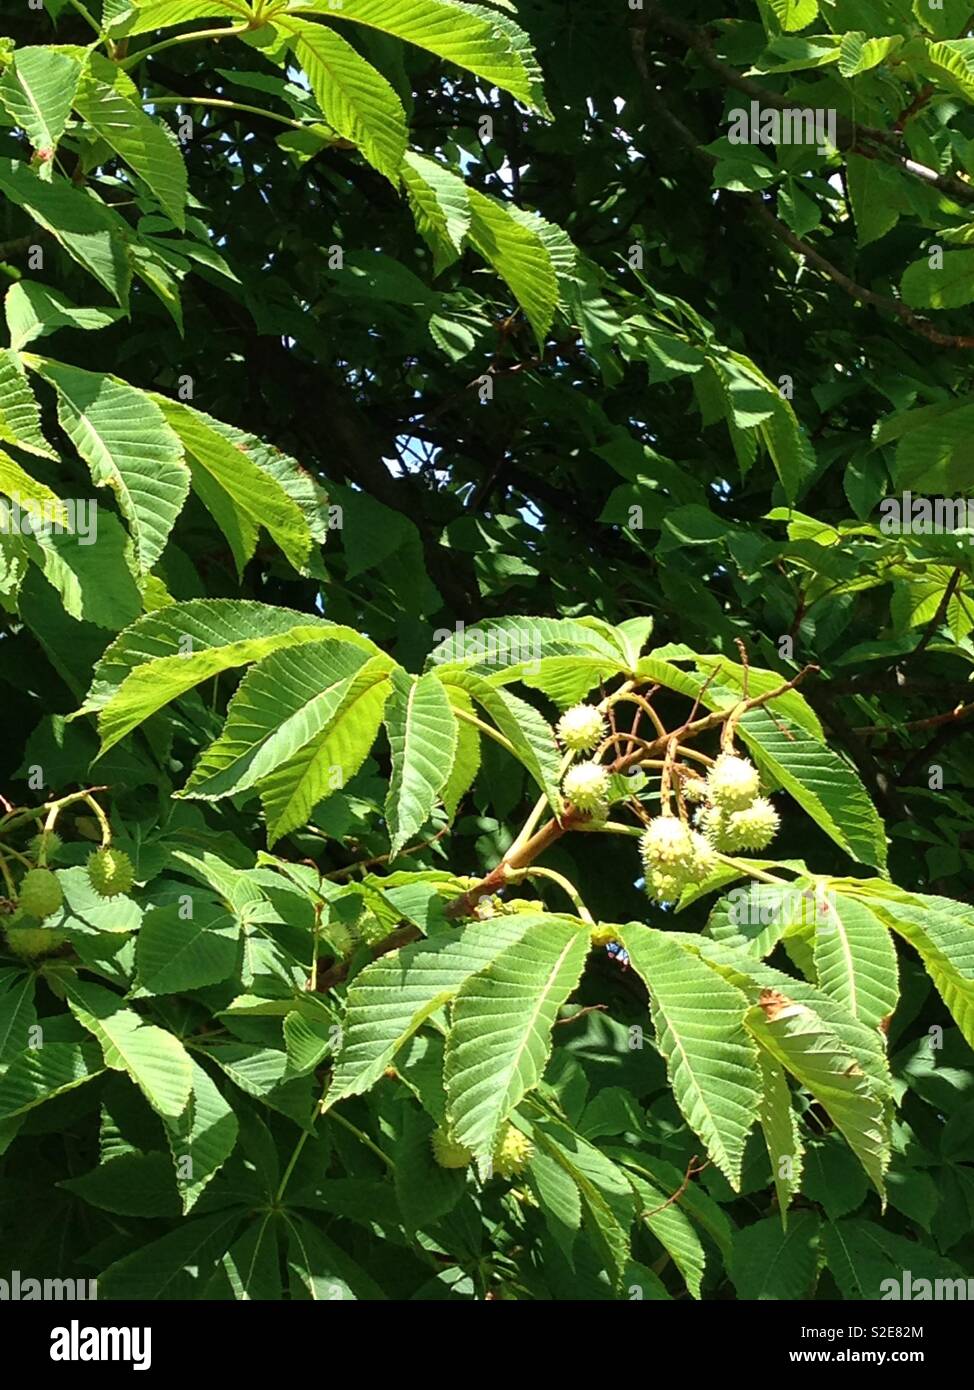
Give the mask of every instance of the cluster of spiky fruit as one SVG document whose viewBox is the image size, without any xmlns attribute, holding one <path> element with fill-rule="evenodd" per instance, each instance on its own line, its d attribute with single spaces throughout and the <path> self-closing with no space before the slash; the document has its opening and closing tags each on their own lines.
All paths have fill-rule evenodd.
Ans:
<svg viewBox="0 0 974 1390">
<path fill-rule="evenodd" d="M 503 1127 L 494 1146 L 492 1157 L 492 1171 L 503 1178 L 510 1178 L 525 1168 L 533 1155 L 534 1147 L 530 1140 L 508 1121 Z M 472 1151 L 454 1139 L 446 1128 L 440 1126 L 431 1137 L 431 1145 L 435 1160 L 440 1167 L 457 1169 L 469 1166 L 473 1159 Z"/>
<path fill-rule="evenodd" d="M 768 798 L 760 795 L 760 781 L 758 771 L 750 761 L 725 751 L 715 761 L 709 772 L 706 783 L 706 800 L 697 813 L 696 822 L 700 830 L 717 851 L 731 853 L 762 850 L 769 846 L 780 826 L 780 817 Z"/>
<path fill-rule="evenodd" d="M 717 866 L 716 851 L 707 838 L 672 815 L 662 815 L 652 819 L 640 840 L 640 850 L 644 868 L 647 893 L 661 902 L 677 901 L 686 887 L 704 881 Z"/>
<path fill-rule="evenodd" d="M 57 874 L 45 865 L 55 858 L 62 846 L 60 839 L 53 831 L 43 831 L 30 842 L 30 849 L 38 863 L 24 874 L 18 889 L 15 907 L 4 928 L 8 946 L 15 955 L 27 960 L 35 960 L 56 952 L 67 940 L 66 932 L 46 922 L 64 906 L 63 888 Z M 91 887 L 101 897 L 110 898 L 130 890 L 135 880 L 134 866 L 127 854 L 111 847 L 103 847 L 89 855 L 86 868 Z"/>
</svg>

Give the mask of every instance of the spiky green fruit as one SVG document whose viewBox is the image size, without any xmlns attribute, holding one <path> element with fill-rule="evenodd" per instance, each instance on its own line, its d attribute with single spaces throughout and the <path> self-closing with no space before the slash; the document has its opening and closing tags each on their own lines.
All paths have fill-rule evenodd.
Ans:
<svg viewBox="0 0 974 1390">
<path fill-rule="evenodd" d="M 87 873 L 92 887 L 99 896 L 107 898 L 128 892 L 133 886 L 135 879 L 134 865 L 125 852 L 109 847 L 105 847 L 91 853 L 87 862 Z"/>
<path fill-rule="evenodd" d="M 18 898 L 19 904 L 23 911 L 31 916 L 41 920 L 57 911 L 63 905 L 63 891 L 55 873 L 45 868 L 36 868 L 29 871 L 24 877 L 20 885 Z"/>
<path fill-rule="evenodd" d="M 8 946 L 11 952 L 22 959 L 30 961 L 49 955 L 59 949 L 67 939 L 65 932 L 52 928 L 34 925 L 24 925 L 32 920 L 19 910 L 5 922 L 4 930 Z"/>
<path fill-rule="evenodd" d="M 727 819 L 726 840 L 731 851 L 745 850 L 752 851 L 763 850 L 771 844 L 780 826 L 780 817 L 768 798 L 759 797 L 747 808 L 731 813 Z"/>
<path fill-rule="evenodd" d="M 719 863 L 714 845 L 699 831 L 693 830 L 690 835 L 694 848 L 694 858 L 691 871 L 693 882 L 704 882 L 717 868 Z"/>
<path fill-rule="evenodd" d="M 507 1179 L 525 1168 L 533 1155 L 534 1149 L 533 1143 L 512 1124 L 508 1122 L 502 1131 L 495 1145 L 492 1157 L 493 1169 L 494 1173 Z"/>
<path fill-rule="evenodd" d="M 43 861 L 46 865 L 55 861 L 63 845 L 61 838 L 56 831 L 40 832 L 29 841 L 28 850 L 31 856 L 39 863 Z"/>
<path fill-rule="evenodd" d="M 760 784 L 758 771 L 750 761 L 733 754 L 723 753 L 716 760 L 708 775 L 708 794 L 715 807 L 728 812 L 740 810 L 750 805 L 758 794 Z"/>
<path fill-rule="evenodd" d="M 668 873 L 681 872 L 692 864 L 695 852 L 690 829 L 678 819 L 672 815 L 653 817 L 640 839 L 640 849 L 644 866 L 649 871 L 656 869 Z"/>
<path fill-rule="evenodd" d="M 695 777 L 686 777 L 682 784 L 682 792 L 685 799 L 692 803 L 701 803 L 705 801 L 708 795 L 706 779 Z"/>
<path fill-rule="evenodd" d="M 558 721 L 556 728 L 558 738 L 567 749 L 577 752 L 589 752 L 596 748 L 606 735 L 606 720 L 596 707 L 582 703 L 574 706 L 565 712 Z"/>
<path fill-rule="evenodd" d="M 567 772 L 562 785 L 563 794 L 579 811 L 597 816 L 603 815 L 607 806 L 609 783 L 609 773 L 603 765 L 591 761 L 577 764 Z"/>
<path fill-rule="evenodd" d="M 447 1131 L 439 1127 L 431 1136 L 431 1145 L 435 1161 L 441 1167 L 449 1169 L 460 1169 L 468 1167 L 472 1160 L 473 1156 L 471 1151 L 451 1138 Z"/>
</svg>

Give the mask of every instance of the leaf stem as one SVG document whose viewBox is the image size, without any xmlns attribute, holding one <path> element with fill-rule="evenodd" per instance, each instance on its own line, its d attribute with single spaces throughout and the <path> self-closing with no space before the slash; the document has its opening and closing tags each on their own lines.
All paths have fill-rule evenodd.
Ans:
<svg viewBox="0 0 974 1390">
<path fill-rule="evenodd" d="M 500 731 L 494 728 L 475 715 L 459 707 L 450 705 L 456 716 L 477 727 L 482 732 L 493 739 L 503 747 L 514 757 L 520 761 L 514 747 Z"/>
<path fill-rule="evenodd" d="M 511 871 L 507 876 L 509 882 L 516 883 L 525 877 L 538 877 L 547 879 L 557 884 L 571 900 L 575 906 L 578 916 L 587 923 L 594 926 L 595 922 L 582 900 L 577 890 L 569 880 L 558 872 L 547 868 L 536 866 L 531 866 L 523 869 Z"/>
<path fill-rule="evenodd" d="M 186 106 L 212 107 L 233 110 L 270 119 L 297 130 L 305 130 L 310 127 L 302 122 L 259 107 L 226 99 L 206 97 L 179 97 L 145 98 L 144 105 L 153 107 Z"/>
<path fill-rule="evenodd" d="M 121 62 L 119 66 L 123 71 L 127 71 L 146 58 L 180 44 L 200 40 L 212 39 L 216 41 L 238 35 L 253 27 L 251 23 L 194 31 L 174 36 L 139 51 Z"/>
</svg>

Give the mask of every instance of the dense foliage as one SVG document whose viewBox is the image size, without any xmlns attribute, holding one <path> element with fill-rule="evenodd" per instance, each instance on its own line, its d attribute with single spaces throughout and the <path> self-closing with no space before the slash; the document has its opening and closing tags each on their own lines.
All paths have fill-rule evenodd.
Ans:
<svg viewBox="0 0 974 1390">
<path fill-rule="evenodd" d="M 7 1265 L 37 1277 L 97 1278 L 99 1297 L 466 1299 L 880 1298 L 889 1281 L 959 1279 L 974 1269 L 974 812 L 970 804 L 974 575 L 969 524 L 974 276 L 974 50 L 968 0 L 680 0 L 516 0 L 45 0 L 45 10 L 9 4 L 0 49 L 0 254 L 9 345 L 0 351 L 0 785 L 0 1235 Z M 793 110 L 816 117 L 799 141 L 787 134 Z"/>
</svg>

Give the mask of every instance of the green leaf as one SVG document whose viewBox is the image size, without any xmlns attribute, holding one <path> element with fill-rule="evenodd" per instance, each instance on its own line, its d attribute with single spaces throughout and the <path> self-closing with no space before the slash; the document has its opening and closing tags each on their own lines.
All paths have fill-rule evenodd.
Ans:
<svg viewBox="0 0 974 1390">
<path fill-rule="evenodd" d="M 100 1297 L 140 1300 L 179 1299 L 197 1294 L 213 1263 L 227 1247 L 244 1214 L 240 1208 L 232 1209 L 180 1225 L 161 1238 L 142 1245 L 132 1253 L 116 1261 L 100 1273 L 98 1279 Z"/>
<path fill-rule="evenodd" d="M 890 1157 L 887 1110 L 885 1105 L 868 1082 L 857 1059 L 841 1043 L 838 1037 L 810 1007 L 779 995 L 768 998 L 763 1005 L 750 1008 L 745 1017 L 745 1026 L 762 1047 L 812 1093 L 850 1144 L 879 1193 L 884 1194 L 883 1179 Z"/>
<path fill-rule="evenodd" d="M 126 162 L 157 198 L 160 206 L 180 230 L 185 229 L 188 186 L 186 170 L 178 144 L 169 130 L 145 113 L 133 100 L 131 80 L 113 64 L 97 55 L 90 55 L 91 68 L 84 73 L 74 103 L 76 110 L 107 145 Z"/>
<path fill-rule="evenodd" d="M 98 661 L 85 704 L 78 714 L 97 712 L 103 753 L 162 707 L 202 682 L 233 668 L 263 659 L 276 650 L 306 642 L 320 642 L 326 635 L 370 653 L 378 650 L 368 639 L 353 631 L 312 615 L 245 600 L 204 599 L 169 605 L 145 616 L 124 631 Z"/>
<path fill-rule="evenodd" d="M 458 258 L 471 224 L 472 215 L 467 187 L 463 180 L 441 165 L 412 151 L 407 151 L 401 173 L 417 228 L 434 254 L 434 275 L 438 274 Z"/>
<path fill-rule="evenodd" d="M 749 1002 L 742 992 L 718 976 L 664 933 L 634 925 L 626 929 L 623 942 L 631 962 L 650 992 L 658 1046 L 664 1055 L 674 1096 L 690 1126 L 702 1137 L 713 1160 L 736 1189 L 739 1185 L 745 1144 L 756 1119 L 761 1097 L 757 1052 L 741 1023 Z"/>
<path fill-rule="evenodd" d="M 44 151 L 45 163 L 49 174 L 55 151 L 67 124 L 81 72 L 81 66 L 74 58 L 46 47 L 26 47 L 17 49 L 0 82 L 0 101 L 15 124 L 24 130 L 35 152 Z"/>
<path fill-rule="evenodd" d="M 407 140 L 405 115 L 398 95 L 381 74 L 360 56 L 346 40 L 325 26 L 279 13 L 275 18 L 275 25 L 287 38 L 297 60 L 305 71 L 326 121 L 340 134 L 361 148 L 366 158 L 397 187 Z M 344 10 L 329 11 L 329 18 L 344 18 Z"/>
<path fill-rule="evenodd" d="M 763 1050 L 759 1055 L 762 1081 L 762 1095 L 759 1120 L 766 1144 L 783 1227 L 787 1225 L 787 1210 L 793 1196 L 800 1189 L 803 1164 L 803 1142 L 797 1114 L 792 1104 L 791 1093 L 784 1070 Z"/>
<path fill-rule="evenodd" d="M 249 457 L 246 450 L 221 423 L 183 403 L 154 394 L 153 399 L 171 429 L 181 441 L 193 470 L 195 487 L 199 484 L 199 470 L 203 470 L 254 531 L 263 525 L 298 572 L 305 572 L 312 541 L 307 520 L 298 504 L 278 482 Z M 211 494 L 204 489 L 200 492 L 204 502 L 211 510 Z"/>
<path fill-rule="evenodd" d="M 974 1045 L 974 911 L 966 904 L 933 895 L 907 893 L 891 884 L 869 884 L 846 880 L 838 884 L 857 894 L 861 905 L 868 904 L 867 911 L 876 914 L 885 925 L 908 941 L 920 955 L 927 971 L 969 1044 Z M 843 892 L 840 903 L 848 901 Z"/>
<path fill-rule="evenodd" d="M 899 1298 L 923 1298 L 917 1283 L 921 1280 L 929 1280 L 926 1297 L 931 1297 L 933 1280 L 942 1279 L 963 1279 L 965 1272 L 955 1263 L 938 1255 L 922 1243 L 884 1229 L 878 1222 L 859 1219 L 847 1219 L 825 1225 L 822 1232 L 822 1247 L 828 1267 L 845 1299 L 875 1301 L 888 1297 L 893 1289 Z M 913 1293 L 903 1292 L 908 1270 Z"/>
<path fill-rule="evenodd" d="M 769 6 L 785 32 L 793 32 L 806 28 L 818 15 L 818 0 L 768 0 Z"/>
<path fill-rule="evenodd" d="M 236 1116 L 208 1074 L 195 1059 L 191 1059 L 192 1073 L 192 1088 L 188 1107 L 178 1118 L 164 1120 L 173 1161 L 175 1165 L 177 1188 L 181 1196 L 183 1214 L 187 1214 L 198 1200 L 207 1185 L 234 1151 L 239 1133 L 239 1125 Z"/>
<path fill-rule="evenodd" d="M 392 693 L 384 714 L 392 758 L 391 775 L 385 809 L 393 859 L 427 821 L 452 769 L 458 743 L 457 722 L 447 692 L 434 671 L 419 677 L 411 677 L 397 667 L 392 670 Z"/>
<path fill-rule="evenodd" d="M 326 639 L 275 651 L 247 673 L 230 703 L 223 732 L 201 758 L 181 795 L 215 800 L 256 785 L 306 749 L 314 752 L 318 738 L 326 733 L 352 691 L 354 677 L 371 662 L 369 657 L 357 645 Z M 379 676 L 384 659 L 374 657 L 369 671 Z M 391 659 L 385 658 L 386 671 L 392 666 Z"/>
<path fill-rule="evenodd" d="M 679 1270 L 690 1294 L 698 1300 L 701 1296 L 701 1286 L 706 1264 L 705 1248 L 693 1225 L 677 1204 L 668 1201 L 670 1195 L 635 1171 L 627 1171 L 626 1175 L 640 1202 L 639 1217 L 668 1253 Z"/>
<path fill-rule="evenodd" d="M 324 1104 L 327 1110 L 345 1097 L 367 1092 L 424 1021 L 457 996 L 465 982 L 485 969 L 503 953 L 547 919 L 541 914 L 519 913 L 472 924 L 461 932 L 412 944 L 377 960 L 357 974 L 348 991 L 348 1010 L 342 1048 Z"/>
<path fill-rule="evenodd" d="M 189 491 L 190 477 L 179 440 L 153 401 L 143 392 L 116 378 L 33 357 L 27 360 L 57 390 L 60 424 L 88 466 L 95 486 L 112 489 L 132 534 L 139 571 L 146 574 L 159 558 Z"/>
<path fill-rule="evenodd" d="M 481 765 L 481 735 L 476 726 L 461 717 L 456 719 L 457 741 L 456 753 L 450 773 L 442 789 L 442 799 L 448 818 L 452 820 L 463 797 L 474 783 Z M 468 715 L 474 715 L 473 703 L 466 691 L 454 686 L 449 686 L 449 695 L 452 708 Z"/>
<path fill-rule="evenodd" d="M 626 1174 L 597 1148 L 555 1117 L 547 1115 L 533 1122 L 532 1133 L 538 1148 L 554 1161 L 573 1181 L 580 1194 L 585 1228 L 614 1284 L 619 1286 L 630 1256 L 630 1231 L 636 1207 L 632 1186 Z"/>
<path fill-rule="evenodd" d="M 814 957 L 817 981 L 820 988 L 842 1002 L 848 1011 L 871 1027 L 888 1026 L 899 997 L 897 961 L 895 947 L 883 922 L 863 903 L 846 895 L 832 894 L 822 904 L 823 909 L 815 922 Z"/>
<path fill-rule="evenodd" d="M 33 975 L 24 975 L 0 995 L 0 1068 L 27 1050 L 30 1044 L 31 1030 L 38 1019 L 34 1005 L 35 982 Z"/>
<path fill-rule="evenodd" d="M 425 49 L 453 63 L 474 72 L 490 84 L 509 92 L 524 104 L 548 115 L 541 89 L 541 75 L 526 35 L 512 20 L 482 6 L 443 0 L 345 0 L 337 10 L 326 0 L 305 4 L 298 1 L 291 9 L 319 12 L 336 21 L 346 20 L 371 26 Z"/>
<path fill-rule="evenodd" d="M 39 407 L 32 388 L 26 377 L 20 357 L 13 351 L 3 348 L 0 352 L 0 440 L 14 445 L 36 456 L 52 459 L 56 457 L 42 433 Z"/>
<path fill-rule="evenodd" d="M 104 1065 L 99 1048 L 93 1043 L 86 1043 L 50 1041 L 35 1049 L 29 1049 L 13 1059 L 0 1081 L 0 1120 L 8 1120 L 103 1073 Z"/>
<path fill-rule="evenodd" d="M 27 212 L 38 225 L 53 235 L 66 252 L 112 294 L 118 304 L 127 309 L 131 270 L 127 247 L 132 235 L 123 218 L 97 199 L 73 187 L 66 179 L 56 176 L 51 184 L 44 182 L 23 163 L 0 157 L 0 193 Z"/>
<path fill-rule="evenodd" d="M 895 226 L 900 216 L 900 209 L 895 205 L 894 196 L 900 191 L 897 173 L 880 160 L 853 154 L 847 156 L 848 184 L 860 247 L 879 239 Z"/>
<path fill-rule="evenodd" d="M 260 793 L 268 827 L 268 840 L 272 844 L 283 835 L 306 823 L 317 805 L 333 792 L 346 785 L 362 765 L 375 742 L 391 687 L 389 679 L 391 659 L 380 655 L 366 660 L 348 682 L 337 705 L 318 734 L 260 782 Z"/>
<path fill-rule="evenodd" d="M 777 713 L 761 708 L 748 711 L 738 725 L 740 736 L 752 753 L 759 768 L 783 786 L 823 830 L 851 857 L 884 871 L 886 864 L 886 838 L 884 826 L 857 773 L 832 750 Z"/>
<path fill-rule="evenodd" d="M 151 994 L 178 993 L 222 982 L 233 973 L 237 962 L 240 933 L 240 921 L 220 907 L 208 905 L 196 899 L 187 899 L 193 915 L 186 917 L 183 904 L 173 904 L 147 911 L 137 939 L 136 959 L 139 985 Z"/>
<path fill-rule="evenodd" d="M 181 1043 L 173 1034 L 145 1021 L 134 1011 L 125 1007 L 119 997 L 100 986 L 76 980 L 65 985 L 71 1011 L 95 1037 L 102 1047 L 106 1066 L 113 1070 L 126 1072 L 139 1088 L 151 1106 L 164 1119 L 177 1119 L 185 1109 L 190 1096 L 192 1081 L 191 1059 Z"/>
<path fill-rule="evenodd" d="M 491 686 L 482 678 L 469 671 L 454 670 L 442 674 L 448 690 L 457 687 L 472 697 L 488 714 L 497 728 L 510 742 L 518 759 L 526 768 L 548 799 L 553 809 L 558 813 L 562 806 L 559 782 L 561 758 L 551 727 L 535 709 L 525 701 L 505 690 Z"/>
<path fill-rule="evenodd" d="M 578 983 L 589 949 L 589 929 L 575 920 L 552 917 L 540 920 L 530 935 L 519 940 L 462 985 L 454 1001 L 444 1064 L 448 1123 L 452 1133 L 483 1163 L 488 1162 L 502 1124 L 540 1080 L 551 1050 L 551 1030 L 560 1009 Z"/>
<path fill-rule="evenodd" d="M 509 287 L 532 327 L 538 344 L 542 346 L 553 321 L 559 296 L 557 279 L 551 255 L 540 232 L 518 223 L 503 203 L 470 187 L 468 191 L 472 216 L 469 234 L 470 243 L 492 266 Z"/>
<path fill-rule="evenodd" d="M 903 300 L 913 307 L 947 309 L 961 307 L 974 300 L 974 251 L 961 250 L 942 253 L 942 262 L 932 266 L 928 257 L 912 263 L 902 275 L 900 287 Z"/>
<path fill-rule="evenodd" d="M 145 1152 L 131 1151 L 111 1158 L 79 1177 L 61 1181 L 58 1186 L 78 1196 L 94 1207 L 121 1215 L 141 1217 L 174 1217 L 180 1214 L 180 1204 L 176 1194 L 171 1162 L 166 1154 L 157 1151 Z"/>
<path fill-rule="evenodd" d="M 768 1217 L 735 1232 L 730 1273 L 739 1298 L 750 1300 L 800 1300 L 809 1296 L 814 1286 L 818 1265 L 819 1217 L 813 1212 L 801 1212 L 791 1217 L 786 1230 L 776 1217 Z"/>
<path fill-rule="evenodd" d="M 35 339 L 54 332 L 61 327 L 72 327 L 84 330 L 95 330 L 117 322 L 122 315 L 120 310 L 114 309 L 77 307 L 59 291 L 34 281 L 22 280 L 12 285 L 7 292 L 4 303 L 6 320 L 11 337 L 11 348 L 18 350 Z"/>
</svg>

